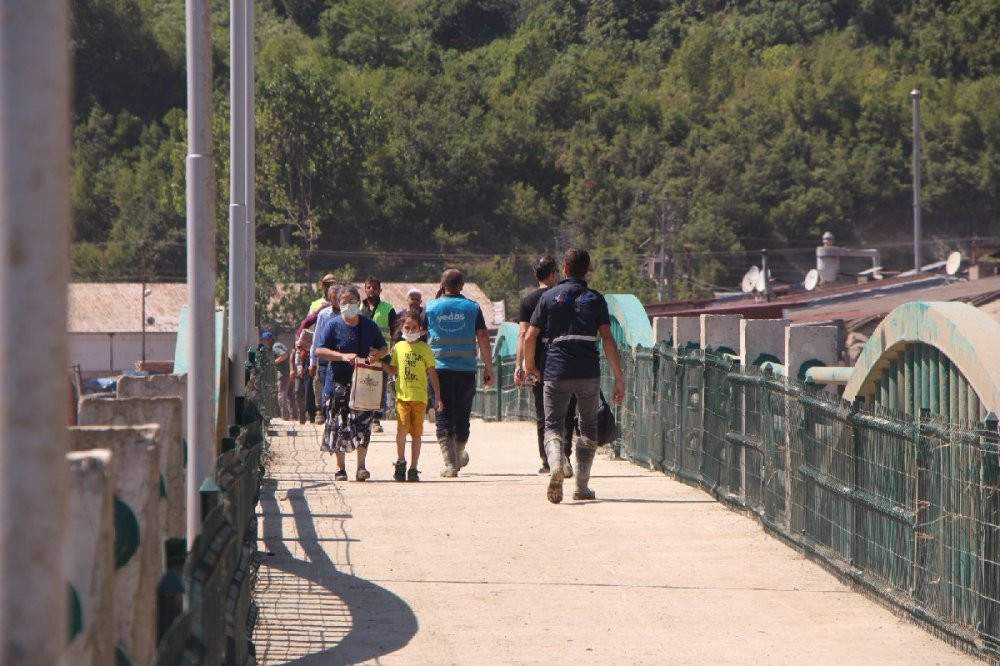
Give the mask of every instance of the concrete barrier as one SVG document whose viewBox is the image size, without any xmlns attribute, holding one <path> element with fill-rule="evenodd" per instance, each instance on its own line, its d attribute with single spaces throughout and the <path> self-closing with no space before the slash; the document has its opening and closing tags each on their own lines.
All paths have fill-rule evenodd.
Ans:
<svg viewBox="0 0 1000 666">
<path fill-rule="evenodd" d="M 160 504 L 159 477 L 159 428 L 154 425 L 137 426 L 81 426 L 70 428 L 71 447 L 77 452 L 103 447 L 111 451 L 111 474 L 115 533 L 114 550 L 113 598 L 115 642 L 132 664 L 152 664 L 156 652 L 157 638 L 157 588 L 164 571 L 163 539 L 158 508 Z"/>
<path fill-rule="evenodd" d="M 785 363 L 785 331 L 786 321 L 779 319 L 745 319 L 740 321 L 740 359 L 742 367 L 759 366 L 765 362 Z"/>
<path fill-rule="evenodd" d="M 654 345 L 664 341 L 669 342 L 673 340 L 674 317 L 666 316 L 662 316 L 653 318 Z"/>
<path fill-rule="evenodd" d="M 166 397 L 180 398 L 182 402 L 182 437 L 187 440 L 187 415 L 186 411 L 187 393 L 187 373 L 167 374 L 144 376 L 123 375 L 117 380 L 117 398 L 143 398 Z"/>
<path fill-rule="evenodd" d="M 716 352 L 737 355 L 740 348 L 740 323 L 742 319 L 742 315 L 724 315 L 702 314 L 699 321 L 700 335 L 700 344 L 702 349 L 710 348 Z"/>
<path fill-rule="evenodd" d="M 688 343 L 700 344 L 700 321 L 699 317 L 673 317 L 673 344 L 676 349 Z"/>
<path fill-rule="evenodd" d="M 61 548 L 64 572 L 70 587 L 70 631 L 69 642 L 59 661 L 61 666 L 76 666 L 82 664 L 114 664 L 115 633 L 113 593 L 115 540 L 111 467 L 111 452 L 106 448 L 66 454 L 69 471 L 67 527 Z"/>
<path fill-rule="evenodd" d="M 839 327 L 827 325 L 817 325 L 815 326 L 787 326 L 785 333 L 785 356 L 786 376 L 792 380 L 804 380 L 805 371 L 810 367 L 821 366 L 835 366 L 839 364 Z"/>
<path fill-rule="evenodd" d="M 183 407 L 181 398 L 171 397 L 154 398 L 86 398 L 80 401 L 78 423 L 82 425 L 131 425 L 156 424 L 160 427 L 159 468 L 162 474 L 162 494 L 166 497 L 160 508 L 164 538 L 184 538 L 186 533 L 186 483 L 183 428 Z"/>
</svg>

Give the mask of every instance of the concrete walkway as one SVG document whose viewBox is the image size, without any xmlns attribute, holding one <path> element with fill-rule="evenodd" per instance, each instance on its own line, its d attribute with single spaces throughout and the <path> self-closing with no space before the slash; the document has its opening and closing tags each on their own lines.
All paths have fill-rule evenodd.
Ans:
<svg viewBox="0 0 1000 666">
<path fill-rule="evenodd" d="M 552 505 L 545 500 L 547 478 L 535 475 L 539 463 L 532 424 L 474 422 L 470 466 L 456 479 L 441 479 L 437 443 L 424 445 L 421 483 L 393 483 L 394 423 L 373 441 L 368 461 L 369 482 L 333 482 L 333 458 L 319 454 L 319 428 L 278 423 L 270 470 L 261 498 L 263 556 L 256 593 L 261 612 L 255 635 L 259 661 L 265 664 L 765 664 L 956 664 L 976 661 L 846 587 L 816 565 L 761 530 L 754 521 L 722 507 L 700 491 L 624 462 L 597 457 L 592 484 L 600 500 Z"/>
</svg>

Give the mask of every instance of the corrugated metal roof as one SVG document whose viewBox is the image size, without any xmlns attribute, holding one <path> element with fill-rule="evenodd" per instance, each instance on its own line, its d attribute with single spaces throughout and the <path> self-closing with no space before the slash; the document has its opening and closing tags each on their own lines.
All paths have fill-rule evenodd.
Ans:
<svg viewBox="0 0 1000 666">
<path fill-rule="evenodd" d="M 383 282 L 381 298 L 392 305 L 397 310 L 403 309 L 407 302 L 407 294 L 410 289 L 416 288 L 422 290 L 424 306 L 433 299 L 439 287 L 439 283 L 397 283 Z M 488 327 L 492 327 L 493 312 L 491 300 L 476 283 L 468 282 L 463 287 L 462 294 L 477 303 L 482 311 Z M 363 283 L 359 287 L 364 298 Z"/>
<path fill-rule="evenodd" d="M 800 308 L 789 311 L 789 320 L 798 323 L 807 323 L 837 320 L 861 320 L 871 317 L 881 318 L 896 308 L 906 303 L 918 301 L 961 301 L 979 305 L 1000 297 L 1000 276 L 992 276 L 977 280 L 957 282 L 942 286 L 936 286 L 899 293 L 893 293 L 846 302 Z"/>
<path fill-rule="evenodd" d="M 142 331 L 142 283 L 70 283 L 68 290 L 68 332 L 73 333 L 136 333 Z M 165 332 L 169 333 L 178 331 L 178 320 L 181 307 L 187 304 L 187 283 L 146 283 L 149 294 L 146 298 L 146 333 Z M 152 316 L 153 324 L 147 323 Z"/>
</svg>

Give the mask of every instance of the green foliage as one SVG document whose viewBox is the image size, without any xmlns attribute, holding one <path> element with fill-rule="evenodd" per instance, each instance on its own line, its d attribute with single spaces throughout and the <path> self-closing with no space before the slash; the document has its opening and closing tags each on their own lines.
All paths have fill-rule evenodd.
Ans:
<svg viewBox="0 0 1000 666">
<path fill-rule="evenodd" d="M 355 65 L 369 67 L 397 66 L 403 63 L 410 31 L 412 27 L 410 15 L 403 11 L 398 0 L 348 0 L 335 5 L 322 15 L 321 28 L 328 52 Z"/>
<path fill-rule="evenodd" d="M 516 270 L 513 260 L 509 257 L 494 256 L 491 261 L 474 264 L 464 270 L 466 282 L 475 282 L 487 295 L 493 301 L 505 301 L 508 315 L 512 316 L 516 314 L 514 309 L 520 301 Z"/>
<path fill-rule="evenodd" d="M 258 222 L 275 226 L 288 225 L 310 250 L 315 249 L 322 233 L 321 221 L 337 222 L 337 235 L 348 237 L 361 231 L 365 224 L 363 191 L 364 163 L 369 140 L 379 132 L 379 117 L 373 104 L 365 99 L 353 100 L 340 93 L 326 74 L 302 67 L 288 66 L 276 70 L 274 78 L 262 84 L 259 91 L 260 111 L 257 117 L 259 163 L 261 168 Z"/>
<path fill-rule="evenodd" d="M 294 330 L 316 296 L 312 287 L 297 283 L 305 268 L 302 253 L 295 247 L 259 244 L 256 250 L 255 301 L 260 327 L 272 330 Z"/>
<path fill-rule="evenodd" d="M 92 107 L 98 106 L 112 113 L 127 111 L 145 120 L 157 119 L 168 110 L 185 104 L 185 79 L 183 63 L 174 60 L 155 38 L 152 26 L 137 0 L 74 0 L 71 4 L 72 53 L 73 57 L 76 118 L 86 118 Z"/>
<path fill-rule="evenodd" d="M 506 35 L 511 30 L 517 5 L 516 0 L 424 0 L 420 5 L 420 14 L 422 26 L 429 32 L 434 41 L 442 47 L 465 50 L 486 44 L 493 39 Z"/>
<path fill-rule="evenodd" d="M 464 263 L 492 297 L 516 300 L 518 268 L 508 257 L 580 245 L 593 249 L 595 288 L 657 298 L 647 263 L 663 241 L 675 260 L 669 276 L 676 297 L 698 296 L 735 284 L 749 262 L 746 253 L 769 247 L 776 276 L 800 279 L 802 267 L 778 251 L 785 245 L 809 246 L 827 229 L 847 243 L 897 243 L 910 218 L 910 89 L 923 90 L 924 230 L 930 237 L 1000 236 L 1000 105 L 1000 17 L 995 0 L 629 0 L 273 0 L 258 7 L 257 211 L 261 242 L 280 247 L 264 259 L 305 273 L 300 253 L 350 257 L 362 273 L 435 280 L 444 262 Z M 105 278 L 136 276 L 143 239 L 150 272 L 179 278 L 183 273 L 183 3 L 179 0 L 82 0 L 74 3 L 74 50 L 78 75 L 72 199 L 76 223 L 73 262 L 76 275 Z M 225 228 L 227 138 L 226 2 L 214 0 L 216 67 L 215 129 L 220 230 Z M 378 258 L 355 258 L 354 252 L 378 253 Z M 268 276 L 275 285 L 291 273 Z"/>
</svg>

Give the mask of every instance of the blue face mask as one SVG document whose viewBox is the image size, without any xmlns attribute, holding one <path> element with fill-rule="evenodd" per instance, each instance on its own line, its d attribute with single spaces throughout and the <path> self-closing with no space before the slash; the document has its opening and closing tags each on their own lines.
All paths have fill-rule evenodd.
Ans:
<svg viewBox="0 0 1000 666">
<path fill-rule="evenodd" d="M 354 318 L 358 316 L 360 311 L 359 304 L 355 303 L 350 303 L 341 306 L 341 313 L 343 317 L 350 318 Z"/>
</svg>

